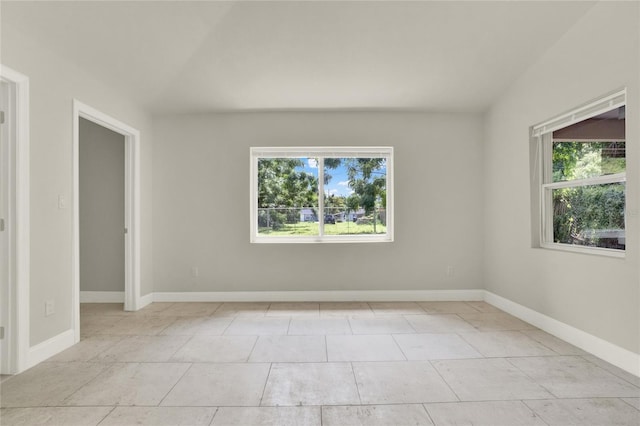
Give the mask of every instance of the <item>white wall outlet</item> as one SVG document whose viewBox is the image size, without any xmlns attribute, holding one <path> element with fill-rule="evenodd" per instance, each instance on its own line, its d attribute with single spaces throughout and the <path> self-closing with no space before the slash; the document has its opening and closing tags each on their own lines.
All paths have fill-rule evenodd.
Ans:
<svg viewBox="0 0 640 426">
<path fill-rule="evenodd" d="M 58 209 L 66 209 L 67 207 L 67 201 L 65 196 L 63 195 L 58 195 Z"/>
<path fill-rule="evenodd" d="M 448 265 L 446 269 L 446 276 L 449 278 L 453 278 L 455 274 L 455 271 L 453 266 L 452 265 Z"/>
<path fill-rule="evenodd" d="M 49 300 L 45 301 L 45 316 L 49 316 L 54 314 L 55 312 L 55 305 L 53 300 Z"/>
<path fill-rule="evenodd" d="M 191 273 L 193 277 L 198 277 L 199 275 L 199 268 L 196 266 L 195 266 L 191 268 Z"/>
</svg>

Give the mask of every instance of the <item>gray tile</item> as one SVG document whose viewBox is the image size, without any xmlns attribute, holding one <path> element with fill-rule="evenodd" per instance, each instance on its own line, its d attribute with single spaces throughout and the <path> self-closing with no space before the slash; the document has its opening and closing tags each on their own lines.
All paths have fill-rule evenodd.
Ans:
<svg viewBox="0 0 640 426">
<path fill-rule="evenodd" d="M 260 400 L 269 371 L 270 364 L 238 364 L 226 363 L 224 364 L 194 364 L 173 388 L 161 403 L 162 406 L 259 406 Z"/>
<path fill-rule="evenodd" d="M 150 426 L 208 426 L 216 412 L 216 408 L 210 407 L 116 407 L 106 418 L 100 425 L 101 426 L 145 425 Z"/>
<path fill-rule="evenodd" d="M 119 316 L 123 316 L 129 314 L 128 312 L 124 311 L 124 303 L 80 303 L 80 316 L 93 315 L 111 316 L 114 315 Z"/>
<path fill-rule="evenodd" d="M 123 336 L 98 335 L 94 335 L 81 340 L 80 342 L 55 356 L 47 360 L 47 362 L 77 362 L 88 361 L 103 353 L 111 348 L 123 339 Z"/>
<path fill-rule="evenodd" d="M 232 317 L 197 317 L 180 317 L 174 322 L 160 332 L 159 335 L 186 335 L 190 336 L 197 335 L 222 335 L 227 328 L 231 323 L 233 319 Z"/>
<path fill-rule="evenodd" d="M 424 360 L 447 359 L 482 358 L 482 355 L 466 342 L 458 334 L 442 333 L 435 333 L 433 334 L 413 334 L 395 335 L 394 338 L 404 353 L 408 360 Z"/>
<path fill-rule="evenodd" d="M 368 303 L 364 302 L 325 302 L 320 304 L 320 316 L 323 317 L 357 318 L 373 318 L 374 314 Z"/>
<path fill-rule="evenodd" d="M 104 364 L 79 362 L 67 362 L 63 363 L 42 363 L 0 384 L 0 391 L 2 407 L 28 407 L 61 405 L 63 400 L 75 392 L 82 386 L 100 374 L 108 366 Z"/>
<path fill-rule="evenodd" d="M 502 313 L 503 311 L 496 307 L 486 302 L 482 301 L 466 301 L 467 304 L 480 312 L 498 313 Z"/>
<path fill-rule="evenodd" d="M 443 426 L 448 425 L 452 426 L 459 425 L 488 426 L 544 426 L 547 424 L 539 418 L 533 411 L 520 401 L 490 401 L 486 402 L 465 402 L 430 404 L 425 404 L 426 409 L 437 426 Z"/>
<path fill-rule="evenodd" d="M 600 426 L 604 425 L 611 426 L 627 426 L 640 424 L 640 412 L 618 399 L 600 398 L 598 399 L 564 399 L 525 401 L 528 406 L 534 411 L 550 426 Z"/>
<path fill-rule="evenodd" d="M 102 335 L 109 334 L 109 330 L 117 324 L 127 320 L 127 319 L 121 316 L 91 315 L 82 315 L 80 321 L 80 330 L 82 338 L 89 337 L 95 335 Z"/>
<path fill-rule="evenodd" d="M 261 405 L 266 406 L 330 405 L 345 404 L 360 404 L 358 394 L 351 365 L 347 363 L 299 363 L 297 364 L 273 364 L 268 379 Z"/>
<path fill-rule="evenodd" d="M 457 395 L 461 401 L 512 400 L 530 398 L 548 398 L 552 395 L 504 359 L 500 358 L 490 359 L 442 360 L 432 362 L 434 366 Z"/>
<path fill-rule="evenodd" d="M 414 302 L 370 302 L 369 304 L 371 308 L 376 316 L 385 316 L 389 315 L 393 316 L 408 315 L 416 315 L 425 314 L 425 312 L 419 304 Z"/>
<path fill-rule="evenodd" d="M 574 356 L 558 356 L 556 357 L 528 358 L 509 358 L 509 362 L 522 371 L 557 397 L 562 398 L 616 397 L 640 397 L 640 389 L 580 357 Z"/>
<path fill-rule="evenodd" d="M 106 334 L 121 335 L 157 335 L 175 321 L 178 317 L 168 316 L 138 316 L 134 317 L 123 318 L 107 330 Z"/>
<path fill-rule="evenodd" d="M 470 344 L 485 357 L 546 356 L 557 355 L 555 352 L 546 347 L 518 331 L 500 331 L 496 332 L 484 332 L 464 333 L 460 334 L 462 338 Z"/>
<path fill-rule="evenodd" d="M 328 361 L 404 361 L 405 358 L 402 352 L 392 337 L 388 335 L 351 335 L 347 336 L 326 336 Z"/>
<path fill-rule="evenodd" d="M 458 314 L 436 314 L 432 315 L 416 315 L 406 316 L 407 320 L 418 333 L 436 333 L 440 332 L 444 333 L 463 332 L 469 332 L 476 331 L 476 329 L 457 315 Z"/>
<path fill-rule="evenodd" d="M 325 341 L 324 336 L 260 336 L 249 358 L 249 362 L 322 362 L 327 360 Z"/>
<path fill-rule="evenodd" d="M 596 365 L 630 383 L 640 388 L 640 377 L 632 374 L 597 357 L 593 355 L 587 354 L 582 356 L 586 360 Z"/>
<path fill-rule="evenodd" d="M 560 355 L 586 355 L 586 352 L 577 347 L 570 344 L 544 331 L 535 329 L 529 330 L 521 330 L 521 333 L 523 333 Z"/>
<path fill-rule="evenodd" d="M 628 404 L 634 407 L 638 410 L 640 410 L 640 397 L 638 398 L 623 398 L 623 402 L 624 401 Z"/>
<path fill-rule="evenodd" d="M 321 318 L 317 319 L 313 318 L 293 318 L 291 321 L 288 332 L 289 335 L 339 335 L 352 334 L 349 322 L 346 318 Z"/>
<path fill-rule="evenodd" d="M 154 302 L 135 312 L 142 315 L 164 315 L 168 308 L 175 304 L 175 302 Z"/>
<path fill-rule="evenodd" d="M 366 318 L 353 318 L 349 319 L 352 330 L 354 334 L 389 334 L 414 333 L 415 331 L 404 317 L 389 317 L 387 318 L 374 318 L 370 319 Z"/>
<path fill-rule="evenodd" d="M 162 311 L 162 315 L 166 315 L 179 317 L 186 316 L 208 316 L 214 313 L 221 303 L 213 302 L 183 302 L 181 303 L 174 303 Z"/>
<path fill-rule="evenodd" d="M 403 404 L 453 401 L 457 400 L 455 395 L 432 366 L 429 362 L 417 361 L 409 362 L 377 362 L 353 363 L 354 371 L 362 404 Z"/>
<path fill-rule="evenodd" d="M 189 367 L 189 364 L 164 363 L 126 363 L 122 364 L 114 364 L 107 370 L 73 394 L 64 401 L 65 405 L 81 406 L 104 405 L 158 405 L 162 399 L 178 381 Z"/>
<path fill-rule="evenodd" d="M 479 311 L 473 307 L 466 302 L 454 301 L 435 301 L 433 302 L 418 302 L 425 312 L 429 314 L 447 314 L 470 313 L 476 313 Z"/>
<path fill-rule="evenodd" d="M 273 425 L 284 426 L 321 426 L 321 420 L 320 407 L 223 407 L 218 410 L 211 426 L 269 426 Z"/>
<path fill-rule="evenodd" d="M 228 317 L 264 317 L 269 307 L 270 303 L 266 302 L 224 302 L 213 314 L 213 316 Z"/>
<path fill-rule="evenodd" d="M 36 407 L 32 408 L 4 408 L 0 410 L 0 421 L 3 426 L 58 426 L 62 425 L 67 426 L 87 426 L 98 425 L 113 408 L 111 407 Z"/>
<path fill-rule="evenodd" d="M 253 336 L 194 336 L 173 355 L 170 361 L 179 362 L 246 362 L 255 344 L 257 337 Z"/>
<path fill-rule="evenodd" d="M 225 335 L 286 335 L 289 327 L 290 318 L 241 318 L 237 317 L 233 321 L 224 332 Z"/>
<path fill-rule="evenodd" d="M 132 336 L 125 337 L 113 346 L 95 357 L 93 361 L 104 362 L 164 362 L 169 360 L 173 354 L 181 348 L 186 343 L 189 338 L 188 336 Z"/>
<path fill-rule="evenodd" d="M 276 303 L 271 303 L 266 315 L 266 316 L 283 317 L 319 317 L 319 303 L 305 302 L 280 302 Z"/>
<path fill-rule="evenodd" d="M 387 426 L 410 425 L 423 426 L 433 425 L 423 406 L 419 404 L 398 404 L 394 405 L 377 405 L 355 406 L 322 406 L 322 422 L 323 426 Z"/>
<path fill-rule="evenodd" d="M 513 316 L 506 313 L 463 313 L 458 315 L 477 329 L 481 331 L 497 331 L 520 330 L 535 329 L 535 327 Z"/>
</svg>

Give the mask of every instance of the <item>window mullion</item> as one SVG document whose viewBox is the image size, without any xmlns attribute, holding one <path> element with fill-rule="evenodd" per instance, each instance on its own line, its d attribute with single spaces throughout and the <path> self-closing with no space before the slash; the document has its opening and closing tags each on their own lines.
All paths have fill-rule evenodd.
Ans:
<svg viewBox="0 0 640 426">
<path fill-rule="evenodd" d="M 324 233 L 324 157 L 317 157 L 318 175 L 318 203 L 319 215 L 318 219 L 319 231 L 319 237 L 323 239 Z"/>
</svg>

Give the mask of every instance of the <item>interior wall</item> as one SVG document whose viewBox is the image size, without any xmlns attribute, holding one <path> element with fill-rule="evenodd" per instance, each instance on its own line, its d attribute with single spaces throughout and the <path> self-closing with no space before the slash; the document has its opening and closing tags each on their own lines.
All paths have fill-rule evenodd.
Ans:
<svg viewBox="0 0 640 426">
<path fill-rule="evenodd" d="M 125 215 L 125 137 L 81 117 L 79 125 L 79 155 L 80 267 L 80 291 L 125 291 L 125 245 L 124 241 Z"/>
<path fill-rule="evenodd" d="M 485 245 L 485 286 L 490 291 L 631 351 L 640 354 L 640 254 L 639 250 L 640 236 L 638 219 L 640 116 L 639 105 L 640 17 L 639 4 L 635 2 L 599 2 L 573 27 L 495 103 L 486 117 L 485 166 Z M 531 221 L 538 218 L 530 209 L 529 142 L 529 127 L 613 91 L 626 86 L 628 90 L 627 121 L 627 251 L 624 259 L 532 248 Z"/>
<path fill-rule="evenodd" d="M 151 116 L 130 101 L 127 95 L 103 84 L 74 64 L 56 55 L 39 42 L 13 25 L 3 12 L 1 26 L 2 52 L 1 63 L 29 77 L 30 81 L 30 224 L 31 228 L 30 285 L 30 344 L 35 345 L 72 328 L 72 132 L 73 98 L 78 100 L 141 131 L 141 295 L 150 293 L 152 289 L 151 186 L 152 160 Z M 45 303 L 48 299 L 55 302 L 55 314 L 45 317 Z M 63 202 L 59 205 L 59 195 Z"/>
<path fill-rule="evenodd" d="M 481 288 L 482 214 L 482 120 L 478 115 L 398 113 L 308 113 L 298 112 L 191 115 L 156 117 L 154 123 L 154 292 L 297 290 L 385 290 L 472 289 Z M 249 148 L 253 146 L 315 146 L 383 145 L 395 147 L 395 241 L 391 243 L 355 244 L 249 244 Z M 447 277 L 447 265 L 454 267 L 454 277 Z M 199 276 L 192 276 L 193 267 L 198 267 Z"/>
</svg>

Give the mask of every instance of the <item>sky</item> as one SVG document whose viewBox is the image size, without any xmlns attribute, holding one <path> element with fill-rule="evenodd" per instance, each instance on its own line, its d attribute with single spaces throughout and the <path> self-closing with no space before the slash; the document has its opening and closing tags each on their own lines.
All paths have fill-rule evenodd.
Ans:
<svg viewBox="0 0 640 426">
<path fill-rule="evenodd" d="M 326 170 L 331 176 L 329 183 L 324 186 L 325 191 L 328 195 L 345 196 L 352 195 L 353 191 L 348 184 L 348 179 L 346 167 L 342 166 L 335 169 Z M 305 172 L 313 175 L 317 177 L 318 175 L 318 169 L 316 160 L 312 158 L 301 158 L 305 166 L 296 168 L 296 170 Z"/>
</svg>

